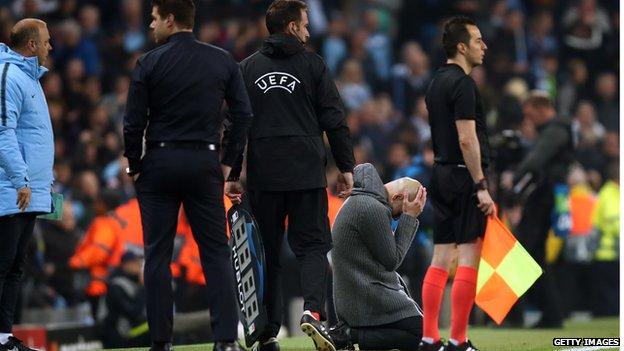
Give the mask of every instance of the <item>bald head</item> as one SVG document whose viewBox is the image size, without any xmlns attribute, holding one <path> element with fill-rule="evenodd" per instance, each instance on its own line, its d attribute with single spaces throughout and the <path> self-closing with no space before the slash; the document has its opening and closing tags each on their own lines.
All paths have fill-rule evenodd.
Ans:
<svg viewBox="0 0 624 351">
<path fill-rule="evenodd" d="M 30 40 L 38 41 L 40 34 L 40 29 L 46 27 L 46 23 L 42 20 L 30 18 L 26 18 L 21 20 L 15 24 L 10 33 L 10 38 L 11 48 L 16 49 L 23 49 L 27 45 Z"/>
<path fill-rule="evenodd" d="M 413 200 L 421 186 L 421 183 L 418 181 L 409 177 L 403 177 L 385 184 L 385 186 L 389 194 L 390 200 L 394 194 L 402 194 L 406 193 L 409 194 L 409 200 Z"/>
<path fill-rule="evenodd" d="M 46 23 L 42 20 L 31 18 L 27 18 L 21 20 L 15 24 L 10 33 L 10 45 L 13 50 L 27 57 L 37 56 L 40 65 L 44 64 L 51 49 L 50 42 L 49 44 L 50 38 Z"/>
<path fill-rule="evenodd" d="M 402 209 L 404 194 L 407 194 L 409 201 L 413 201 L 416 197 L 418 191 L 422 186 L 420 182 L 414 179 L 407 177 L 403 177 L 385 184 L 385 187 L 388 193 L 388 200 L 391 205 L 392 209 L 392 213 L 395 218 L 402 212 Z"/>
</svg>

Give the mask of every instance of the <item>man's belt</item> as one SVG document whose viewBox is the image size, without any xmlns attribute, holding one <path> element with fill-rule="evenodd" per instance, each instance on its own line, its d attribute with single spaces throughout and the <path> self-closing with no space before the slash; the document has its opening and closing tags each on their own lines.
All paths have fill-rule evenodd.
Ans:
<svg viewBox="0 0 624 351">
<path fill-rule="evenodd" d="M 146 143 L 147 149 L 161 148 L 180 149 L 207 149 L 213 151 L 219 150 L 219 145 L 212 143 L 207 142 L 189 141 L 152 141 Z"/>
</svg>

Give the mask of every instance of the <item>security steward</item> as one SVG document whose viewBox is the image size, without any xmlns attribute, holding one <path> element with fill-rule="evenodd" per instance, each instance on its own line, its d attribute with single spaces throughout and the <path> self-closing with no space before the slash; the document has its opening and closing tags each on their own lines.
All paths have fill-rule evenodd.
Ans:
<svg viewBox="0 0 624 351">
<path fill-rule="evenodd" d="M 329 337 L 320 322 L 325 316 L 325 292 L 328 276 L 327 253 L 331 247 L 325 173 L 326 157 L 323 134 L 327 135 L 333 156 L 340 171 L 339 186 L 342 196 L 346 196 L 353 185 L 354 156 L 341 98 L 322 58 L 305 50 L 304 45 L 309 40 L 307 7 L 304 2 L 297 0 L 277 0 L 271 4 L 266 14 L 266 24 L 270 34 L 259 51 L 243 61 L 241 67 L 254 112 L 248 145 L 247 180 L 252 211 L 258 223 L 266 253 L 267 275 L 265 302 L 269 323 L 260 339 L 259 350 L 279 350 L 276 338 L 282 321 L 282 298 L 280 254 L 285 228 L 285 220 L 288 216 L 288 242 L 298 261 L 304 304 L 301 328 L 309 331 L 318 348 Z M 240 200 L 235 196 L 230 196 L 234 203 Z M 230 180 L 235 181 L 237 173 Z"/>
<path fill-rule="evenodd" d="M 206 279 L 214 283 L 210 292 L 212 324 L 216 350 L 237 351 L 237 307 L 233 272 L 230 261 L 230 252 L 225 231 L 225 215 L 223 202 L 224 184 L 234 162 L 242 153 L 252 115 L 249 101 L 238 65 L 228 53 L 218 48 L 197 41 L 192 32 L 196 7 L 192 0 L 153 0 L 151 25 L 156 42 L 162 45 L 140 57 L 133 72 L 124 121 L 125 156 L 129 163 L 128 174 L 133 177 L 140 206 L 145 250 L 145 278 L 147 317 L 152 340 L 151 350 L 170 350 L 172 340 L 173 306 L 172 280 L 170 267 L 179 208 L 183 204 L 200 251 L 202 265 Z M 221 110 L 225 98 L 233 122 L 231 139 L 220 160 L 218 146 L 222 121 Z M 143 158 L 143 135 L 145 131 L 146 151 Z"/>
</svg>

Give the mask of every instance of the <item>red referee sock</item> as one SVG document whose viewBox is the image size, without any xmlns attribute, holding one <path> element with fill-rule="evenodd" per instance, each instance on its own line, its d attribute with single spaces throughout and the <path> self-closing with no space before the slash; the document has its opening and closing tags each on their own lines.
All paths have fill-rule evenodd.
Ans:
<svg viewBox="0 0 624 351">
<path fill-rule="evenodd" d="M 438 324 L 439 313 L 444 291 L 448 276 L 448 272 L 441 268 L 430 266 L 428 269 L 423 282 L 422 290 L 423 312 L 423 338 L 431 338 L 434 342 L 440 339 Z"/>
<path fill-rule="evenodd" d="M 477 270 L 469 266 L 458 266 L 452 287 L 451 298 L 452 302 L 451 309 L 451 329 L 450 338 L 461 344 L 467 339 L 467 329 L 469 316 L 475 299 L 477 278 Z"/>
</svg>

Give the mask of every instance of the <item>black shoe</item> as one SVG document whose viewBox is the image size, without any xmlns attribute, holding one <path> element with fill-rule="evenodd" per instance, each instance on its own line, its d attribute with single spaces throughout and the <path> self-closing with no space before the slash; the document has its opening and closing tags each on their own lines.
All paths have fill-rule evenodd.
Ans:
<svg viewBox="0 0 624 351">
<path fill-rule="evenodd" d="M 445 348 L 444 341 L 441 339 L 432 344 L 421 340 L 421 341 L 418 348 L 419 351 L 446 351 L 447 349 Z"/>
<path fill-rule="evenodd" d="M 0 350 L 15 351 L 39 351 L 36 349 L 30 348 L 24 345 L 22 341 L 14 336 L 10 336 L 8 340 L 5 344 L 0 344 Z"/>
<path fill-rule="evenodd" d="M 449 341 L 446 346 L 445 351 L 480 351 L 474 346 L 473 346 L 470 340 L 466 340 L 466 341 L 458 345 L 455 345 Z"/>
<path fill-rule="evenodd" d="M 351 336 L 351 329 L 346 322 L 342 321 L 336 325 L 329 330 L 329 334 L 333 342 L 336 349 L 341 350 L 354 350 L 353 340 Z"/>
<path fill-rule="evenodd" d="M 258 343 L 250 350 L 253 351 L 280 351 L 280 346 L 277 339 L 274 337 L 271 338 L 265 341 L 258 341 Z"/>
<path fill-rule="evenodd" d="M 237 342 L 216 342 L 213 347 L 213 351 L 244 351 Z"/>
<path fill-rule="evenodd" d="M 336 348 L 329 334 L 327 329 L 321 322 L 317 320 L 312 316 L 308 314 L 304 314 L 301 319 L 300 324 L 301 330 L 312 339 L 315 345 L 317 351 L 336 351 Z"/>
<path fill-rule="evenodd" d="M 168 343 L 160 342 L 153 342 L 149 350 L 150 351 L 173 351 L 173 348 L 172 343 L 166 342 Z"/>
</svg>

